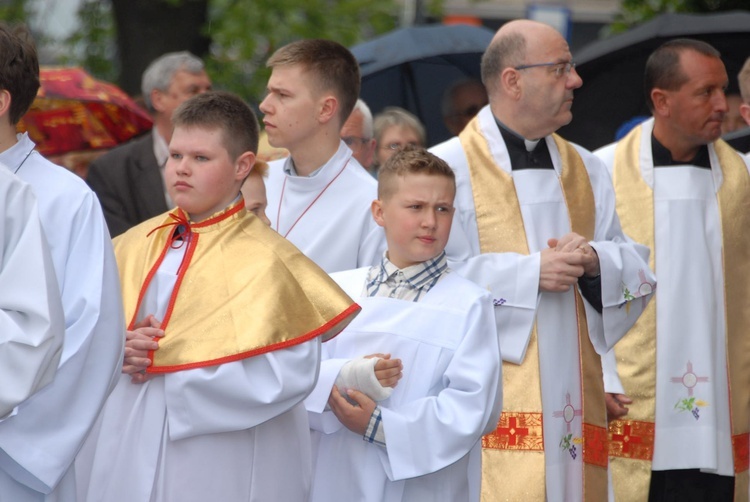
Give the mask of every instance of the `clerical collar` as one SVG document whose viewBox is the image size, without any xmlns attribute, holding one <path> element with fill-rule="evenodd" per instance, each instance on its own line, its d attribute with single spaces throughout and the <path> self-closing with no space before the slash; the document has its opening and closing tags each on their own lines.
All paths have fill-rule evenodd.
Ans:
<svg viewBox="0 0 750 502">
<path fill-rule="evenodd" d="M 658 141 L 652 133 L 651 138 L 652 155 L 654 167 L 660 167 L 681 166 L 688 165 L 702 168 L 711 169 L 709 153 L 707 145 L 702 145 L 697 152 L 694 158 L 690 161 L 674 161 L 670 151 Z"/>
<path fill-rule="evenodd" d="M 511 170 L 532 169 L 553 169 L 552 160 L 546 142 L 543 138 L 538 140 L 527 140 L 510 129 L 497 119 L 495 119 L 507 148 L 511 163 Z"/>
</svg>

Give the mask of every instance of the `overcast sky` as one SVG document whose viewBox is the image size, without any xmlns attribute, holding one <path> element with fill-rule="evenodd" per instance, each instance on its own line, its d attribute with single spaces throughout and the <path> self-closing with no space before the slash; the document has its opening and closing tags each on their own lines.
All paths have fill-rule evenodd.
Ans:
<svg viewBox="0 0 750 502">
<path fill-rule="evenodd" d="M 77 23 L 77 11 L 80 0 L 32 0 L 33 7 L 36 13 L 35 18 L 33 23 L 35 28 L 51 36 L 58 38 L 62 38 L 70 34 Z"/>
</svg>

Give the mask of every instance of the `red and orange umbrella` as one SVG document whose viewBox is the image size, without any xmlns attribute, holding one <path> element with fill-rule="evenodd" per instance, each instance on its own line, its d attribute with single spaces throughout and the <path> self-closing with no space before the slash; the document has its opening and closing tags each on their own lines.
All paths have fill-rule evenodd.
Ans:
<svg viewBox="0 0 750 502">
<path fill-rule="evenodd" d="M 20 132 L 27 131 L 41 153 L 45 155 L 56 155 L 72 151 L 103 149 L 113 147 L 151 129 L 152 121 L 148 113 L 123 91 L 115 85 L 95 79 L 79 67 L 42 67 L 40 71 L 41 86 L 34 102 L 17 127 Z"/>
</svg>

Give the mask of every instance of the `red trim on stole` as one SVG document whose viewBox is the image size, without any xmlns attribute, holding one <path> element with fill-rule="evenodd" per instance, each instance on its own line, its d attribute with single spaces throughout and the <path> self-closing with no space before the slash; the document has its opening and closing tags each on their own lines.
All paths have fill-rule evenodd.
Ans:
<svg viewBox="0 0 750 502">
<path fill-rule="evenodd" d="M 631 420 L 612 420 L 609 425 L 609 455 L 613 457 L 617 457 L 651 461 L 653 457 L 655 426 L 654 422 Z"/>
<path fill-rule="evenodd" d="M 543 452 L 544 446 L 542 425 L 543 423 L 542 414 L 537 412 L 502 412 L 495 431 L 482 437 L 482 447 L 486 449 L 511 450 L 519 450 Z"/>
<path fill-rule="evenodd" d="M 189 369 L 212 366 L 236 361 L 281 349 L 295 346 L 315 338 L 321 335 L 353 314 L 362 309 L 359 305 L 355 303 L 349 307 L 330 321 L 310 332 L 296 338 L 225 357 L 212 360 L 173 366 L 161 366 L 157 368 L 147 367 L 146 372 L 155 374 L 172 372 Z M 150 357 L 153 352 L 149 352 Z"/>
<path fill-rule="evenodd" d="M 607 468 L 608 464 L 608 445 L 607 430 L 603 427 L 593 425 L 586 423 L 582 423 L 583 445 L 583 462 L 589 464 Z"/>
<path fill-rule="evenodd" d="M 750 433 L 742 433 L 744 434 L 732 435 L 732 442 L 734 462 L 734 469 L 735 473 L 740 473 L 746 471 L 750 466 Z"/>
</svg>

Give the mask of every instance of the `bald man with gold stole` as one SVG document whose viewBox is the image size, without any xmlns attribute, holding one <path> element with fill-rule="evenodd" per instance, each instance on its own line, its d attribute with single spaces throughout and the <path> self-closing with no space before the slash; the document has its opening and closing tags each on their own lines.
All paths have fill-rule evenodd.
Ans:
<svg viewBox="0 0 750 502">
<path fill-rule="evenodd" d="M 620 141 L 596 152 L 611 169 L 623 229 L 631 238 L 652 248 L 651 263 L 661 282 L 654 299 L 631 331 L 605 360 L 606 389 L 611 395 L 610 449 L 615 494 L 617 501 L 664 500 L 748 500 L 748 464 L 750 412 L 750 309 L 746 306 L 750 295 L 750 177 L 747 161 L 720 139 L 722 118 L 728 109 L 724 93 L 729 79 L 719 53 L 705 42 L 679 38 L 663 45 L 651 55 L 646 65 L 644 88 L 653 116 Z M 628 409 L 616 405 L 625 396 L 633 401 Z"/>
<path fill-rule="evenodd" d="M 503 359 L 503 412 L 495 430 L 483 438 L 481 500 L 600 501 L 607 498 L 607 424 L 600 357 L 632 326 L 648 298 L 637 289 L 642 281 L 655 282 L 647 265 L 648 249 L 626 241 L 615 212 L 613 189 L 604 165 L 587 151 L 552 133 L 570 121 L 573 91 L 582 85 L 566 42 L 558 32 L 544 24 L 524 20 L 507 23 L 497 32 L 482 60 L 482 76 L 490 102 L 458 137 L 435 147 L 432 151 L 449 162 L 457 176 L 456 216 L 447 252 L 464 263 L 453 265 L 459 273 L 492 290 Z"/>
</svg>

